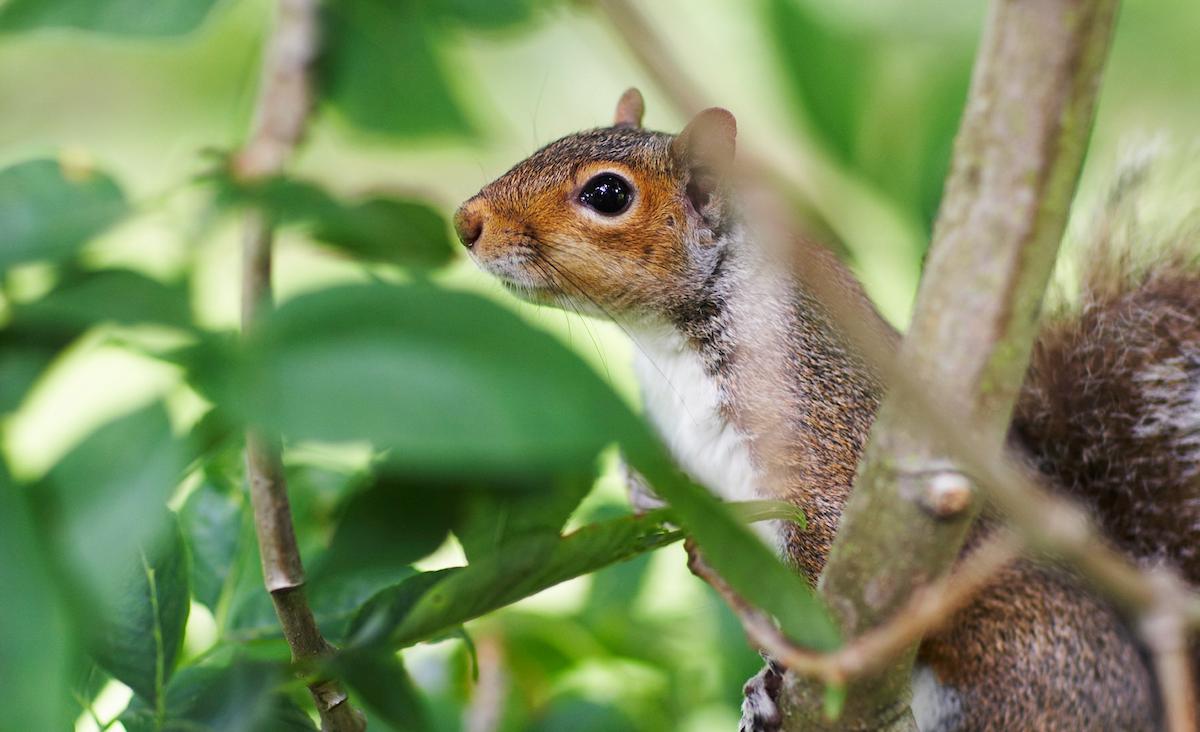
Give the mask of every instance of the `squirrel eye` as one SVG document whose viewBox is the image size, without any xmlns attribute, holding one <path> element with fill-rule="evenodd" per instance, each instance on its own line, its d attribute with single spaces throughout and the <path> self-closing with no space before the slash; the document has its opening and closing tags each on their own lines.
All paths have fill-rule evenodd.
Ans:
<svg viewBox="0 0 1200 732">
<path fill-rule="evenodd" d="M 612 173 L 602 173 L 589 180 L 579 195 L 580 202 L 585 205 L 603 215 L 614 216 L 624 211 L 628 206 L 632 198 L 632 186 L 620 176 Z"/>
</svg>

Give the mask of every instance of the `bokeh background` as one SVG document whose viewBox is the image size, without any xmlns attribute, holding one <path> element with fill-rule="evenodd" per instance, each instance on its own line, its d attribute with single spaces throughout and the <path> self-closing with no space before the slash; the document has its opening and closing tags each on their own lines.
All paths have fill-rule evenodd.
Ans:
<svg viewBox="0 0 1200 732">
<path fill-rule="evenodd" d="M 738 117 L 741 145 L 770 156 L 795 174 L 818 233 L 843 250 L 889 319 L 901 326 L 907 318 L 986 9 L 980 0 L 858 0 L 852 3 L 809 0 L 649 0 L 637 4 L 696 85 Z M 166 278 L 188 272 L 201 323 L 218 330 L 237 326 L 239 221 L 219 214 L 194 179 L 210 165 L 209 153 L 237 148 L 249 127 L 263 40 L 273 17 L 268 0 L 219 0 L 197 28 L 180 36 L 116 37 L 58 28 L 0 33 L 0 168 L 42 155 L 107 171 L 120 181 L 139 214 L 89 246 L 88 258 Z M 369 101 L 356 112 L 320 107 L 293 170 L 345 196 L 397 191 L 433 202 L 447 217 L 458 203 L 536 148 L 566 133 L 607 123 L 623 89 L 636 84 L 647 98 L 646 126 L 677 131 L 685 122 L 593 3 L 526 0 L 498 17 L 428 21 L 392 49 L 395 33 L 362 38 L 387 63 L 351 70 Z M 675 546 L 544 593 L 470 625 L 480 664 L 479 682 L 470 681 L 468 654 L 456 639 L 406 652 L 409 670 L 434 702 L 442 729 L 483 729 L 487 710 L 501 709 L 504 730 L 734 730 L 741 683 L 759 667 L 733 619 L 711 592 L 685 572 L 681 548 Z M 1190 145 L 1200 124 L 1200 5 L 1193 0 L 1129 0 L 1122 10 L 1080 195 L 1083 210 L 1128 152 L 1162 138 Z M 132 352 L 99 333 L 77 343 L 54 363 L 6 425 L 4 449 L 15 474 L 33 480 L 93 427 L 149 399 L 165 398 L 177 423 L 185 424 L 202 410 L 176 369 Z M 614 326 L 516 303 L 463 259 L 434 277 L 444 285 L 483 293 L 552 333 L 579 353 L 634 404 L 628 345 Z M 281 300 L 339 281 L 360 281 L 373 275 L 360 264 L 333 256 L 293 229 L 279 240 L 275 282 Z M 318 536 L 342 476 L 365 457 L 352 450 L 316 450 L 290 458 L 309 469 L 294 484 L 301 527 Z M 609 467 L 575 518 L 578 523 L 618 512 L 624 499 L 619 477 Z M 184 655 L 204 654 L 214 637 L 212 612 L 193 606 Z M 122 708 L 130 692 L 110 681 L 95 690 L 98 717 L 107 720 Z M 36 292 L 47 279 L 35 266 L 11 273 L 16 292 Z M 421 565 L 426 568 L 456 564 L 462 552 L 451 543 Z M 82 714 L 76 730 L 96 730 L 95 720 Z"/>
</svg>

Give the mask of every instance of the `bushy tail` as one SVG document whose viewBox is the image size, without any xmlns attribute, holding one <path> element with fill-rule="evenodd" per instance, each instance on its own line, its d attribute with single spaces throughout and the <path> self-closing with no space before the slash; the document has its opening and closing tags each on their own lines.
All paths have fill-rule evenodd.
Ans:
<svg viewBox="0 0 1200 732">
<path fill-rule="evenodd" d="M 1035 344 L 1030 371 L 1015 413 L 1014 433 L 1036 457 L 1043 471 L 1091 509 L 1115 543 L 1145 563 L 1169 562 L 1200 584 L 1200 217 L 1195 215 L 1200 197 L 1200 157 L 1159 154 L 1144 157 L 1127 168 L 1105 200 L 1100 215 L 1081 228 L 1085 242 L 1069 251 L 1063 269 L 1072 273 Z"/>
</svg>

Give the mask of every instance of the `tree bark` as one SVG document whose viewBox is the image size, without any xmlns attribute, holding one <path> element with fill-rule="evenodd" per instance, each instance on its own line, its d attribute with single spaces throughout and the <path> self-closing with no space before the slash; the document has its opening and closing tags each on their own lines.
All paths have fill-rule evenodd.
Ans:
<svg viewBox="0 0 1200 732">
<path fill-rule="evenodd" d="M 988 19 L 913 320 L 899 355 L 899 369 L 938 394 L 939 401 L 989 450 L 1000 452 L 1036 332 L 1040 304 L 1061 240 L 1092 123 L 1097 91 L 1116 12 L 1117 0 L 995 0 Z M 821 582 L 821 591 L 850 639 L 886 621 L 906 603 L 913 589 L 929 584 L 953 566 L 979 504 L 976 500 L 959 512 L 931 510 L 928 499 L 939 481 L 958 474 L 943 445 L 912 425 L 903 390 L 893 390 L 885 400 L 860 466 L 859 476 Z M 852 684 L 837 729 L 916 730 L 908 708 L 907 690 L 916 648 L 913 644 L 886 671 Z M 781 703 L 787 730 L 822 728 L 820 688 L 805 680 L 789 677 Z"/>
</svg>

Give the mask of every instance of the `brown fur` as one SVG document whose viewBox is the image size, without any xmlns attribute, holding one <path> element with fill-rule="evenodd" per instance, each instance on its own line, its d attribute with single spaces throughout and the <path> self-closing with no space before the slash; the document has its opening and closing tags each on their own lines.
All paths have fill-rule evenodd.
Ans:
<svg viewBox="0 0 1200 732">
<path fill-rule="evenodd" d="M 804 291 L 803 276 L 747 313 L 742 292 L 759 281 L 751 252 L 733 245 L 741 231 L 720 172 L 733 150 L 734 122 L 728 112 L 707 110 L 678 137 L 636 129 L 642 105 L 627 94 L 617 112 L 618 126 L 568 136 L 535 153 L 464 204 L 455 222 L 477 261 L 530 300 L 586 310 L 621 321 L 655 318 L 671 323 L 690 342 L 721 390 L 723 414 L 750 437 L 755 458 L 784 497 L 805 509 L 810 528 L 786 533 L 786 554 L 813 580 L 825 563 L 881 393 L 878 381 L 844 346 L 819 303 Z M 1113 273 L 1115 257 L 1100 257 L 1110 268 L 1093 268 L 1083 307 L 1051 319 L 1039 338 L 1014 422 L 1013 441 L 1051 481 L 1092 508 L 1116 545 L 1147 562 L 1170 562 L 1200 581 L 1200 560 L 1193 545 L 1200 522 L 1198 466 L 1188 463 L 1189 426 L 1155 417 L 1174 396 L 1200 387 L 1200 277 L 1179 266 L 1163 266 L 1136 278 Z M 943 631 L 924 642 L 919 657 L 960 702 L 937 730 L 1028 730 L 1155 729 L 1158 723 L 1153 677 L 1128 627 L 1111 609 L 1064 572 L 1025 560 L 1007 571 Z M 584 210 L 577 200 L 581 186 L 599 171 L 615 171 L 634 183 L 636 199 L 628 211 L 609 220 Z M 832 279 L 866 300 L 847 270 L 826 254 L 813 252 L 806 275 Z M 882 339 L 896 337 L 872 312 Z"/>
</svg>

